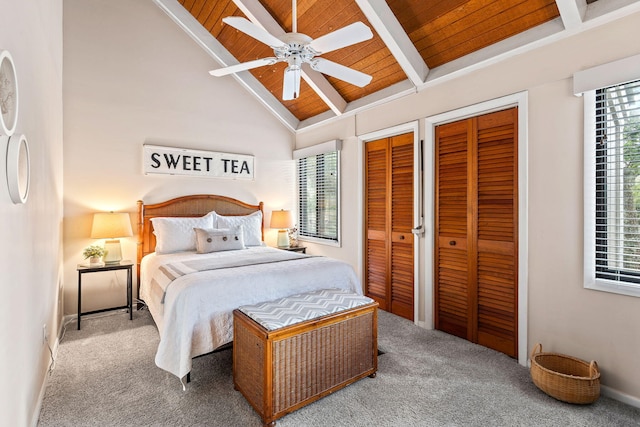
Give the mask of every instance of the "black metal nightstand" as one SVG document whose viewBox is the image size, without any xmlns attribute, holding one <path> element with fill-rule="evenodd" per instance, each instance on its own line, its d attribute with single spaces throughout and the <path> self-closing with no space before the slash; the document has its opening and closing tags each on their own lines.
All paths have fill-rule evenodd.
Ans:
<svg viewBox="0 0 640 427">
<path fill-rule="evenodd" d="M 134 263 L 130 261 L 121 261 L 121 263 L 92 266 L 79 264 L 77 267 L 78 275 L 78 304 L 77 329 L 81 330 L 81 314 L 92 314 L 107 311 L 127 308 L 130 315 L 130 320 L 132 320 L 132 310 L 133 306 L 132 289 L 132 268 Z M 127 270 L 127 305 L 116 307 L 91 311 L 84 313 L 81 312 L 81 297 L 82 275 L 88 273 L 111 271 L 115 270 Z"/>
<path fill-rule="evenodd" d="M 289 247 L 277 247 L 278 249 L 290 251 L 295 252 L 300 252 L 306 254 L 306 246 L 293 246 Z"/>
</svg>

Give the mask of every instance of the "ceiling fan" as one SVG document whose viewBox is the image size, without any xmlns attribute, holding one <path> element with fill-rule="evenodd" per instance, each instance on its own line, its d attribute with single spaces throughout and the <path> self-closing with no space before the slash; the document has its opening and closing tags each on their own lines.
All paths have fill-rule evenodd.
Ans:
<svg viewBox="0 0 640 427">
<path fill-rule="evenodd" d="M 373 34 L 368 26 L 359 21 L 329 33 L 314 40 L 307 35 L 297 32 L 296 0 L 292 0 L 292 31 L 279 38 L 269 33 L 261 27 L 242 17 L 223 17 L 223 22 L 269 46 L 274 50 L 274 57 L 269 57 L 246 62 L 210 71 L 213 76 L 222 76 L 267 65 L 272 65 L 279 62 L 285 62 L 289 65 L 284 72 L 283 95 L 283 100 L 290 100 L 295 99 L 299 96 L 300 88 L 301 68 L 304 63 L 308 64 L 312 69 L 360 87 L 364 86 L 370 83 L 372 76 L 323 58 L 317 56 L 373 38 Z"/>
</svg>

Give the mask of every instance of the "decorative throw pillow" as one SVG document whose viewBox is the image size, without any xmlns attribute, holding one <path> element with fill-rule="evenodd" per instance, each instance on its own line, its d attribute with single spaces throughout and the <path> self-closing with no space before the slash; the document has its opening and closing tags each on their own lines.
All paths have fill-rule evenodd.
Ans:
<svg viewBox="0 0 640 427">
<path fill-rule="evenodd" d="M 155 252 L 159 254 L 164 254 L 185 251 L 196 251 L 196 234 L 193 228 L 213 228 L 216 222 L 217 213 L 211 212 L 203 217 L 157 217 L 151 219 L 156 237 L 156 245 Z"/>
<path fill-rule="evenodd" d="M 200 254 L 221 251 L 245 249 L 244 242 L 242 225 L 231 229 L 210 229 L 194 228 L 196 235 L 196 251 Z"/>
<path fill-rule="evenodd" d="M 261 211 L 257 211 L 251 214 L 239 216 L 229 216 L 217 215 L 217 228 L 232 228 L 238 226 L 243 226 L 244 245 L 248 246 L 262 246 L 262 222 L 263 220 Z"/>
</svg>

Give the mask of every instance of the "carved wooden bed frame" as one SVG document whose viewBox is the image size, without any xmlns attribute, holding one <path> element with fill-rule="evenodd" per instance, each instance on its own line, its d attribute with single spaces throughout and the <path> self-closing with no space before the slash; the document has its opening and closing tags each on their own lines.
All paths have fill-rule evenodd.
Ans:
<svg viewBox="0 0 640 427">
<path fill-rule="evenodd" d="M 155 204 L 146 204 L 141 200 L 137 201 L 138 211 L 138 232 L 137 255 L 137 296 L 139 300 L 140 278 L 140 263 L 142 258 L 155 250 L 156 242 L 151 219 L 157 217 L 199 217 L 213 211 L 221 215 L 232 216 L 247 215 L 260 210 L 263 214 L 262 228 L 262 240 L 264 240 L 264 221 L 263 202 L 253 205 L 228 197 L 216 195 L 204 195 L 200 194 L 180 197 Z"/>
</svg>

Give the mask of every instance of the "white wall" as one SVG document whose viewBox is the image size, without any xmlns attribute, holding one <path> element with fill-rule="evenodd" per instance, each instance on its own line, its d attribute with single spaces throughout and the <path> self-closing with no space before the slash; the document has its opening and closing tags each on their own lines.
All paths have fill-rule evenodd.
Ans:
<svg viewBox="0 0 640 427">
<path fill-rule="evenodd" d="M 528 90 L 529 107 L 528 164 L 529 271 L 528 282 L 528 351 L 539 341 L 545 350 L 570 354 L 588 360 L 597 360 L 602 372 L 602 383 L 620 393 L 620 397 L 640 406 L 640 371 L 636 367 L 640 346 L 640 299 L 583 289 L 583 167 L 583 99 L 572 95 L 572 75 L 575 71 L 640 53 L 640 14 L 636 13 L 614 22 L 463 75 L 450 81 L 428 87 L 413 95 L 363 112 L 358 115 L 298 133 L 295 145 L 302 147 L 336 138 L 344 138 L 346 148 L 342 153 L 343 227 L 344 248 L 322 248 L 312 244 L 312 249 L 356 263 L 362 224 L 359 214 L 361 169 L 358 164 L 357 136 L 515 93 Z M 420 277 L 420 306 L 425 303 L 425 293 L 431 289 L 432 277 Z M 425 141 L 425 147 L 430 148 L 432 141 Z M 427 230 L 433 230 L 433 224 L 427 224 Z"/>
<path fill-rule="evenodd" d="M 62 174 L 62 1 L 15 0 L 0 0 L 0 49 L 9 50 L 15 62 L 19 87 L 19 112 L 16 134 L 25 134 L 29 144 L 31 160 L 31 188 L 25 205 L 14 205 L 9 198 L 6 182 L 6 146 L 0 146 L 0 265 L 1 277 L 0 321 L 0 425 L 21 426 L 34 424 L 37 419 L 41 395 L 49 363 L 49 350 L 43 343 L 43 324 L 47 325 L 53 347 L 59 325 L 58 298 L 58 284 L 61 280 Z"/>
<path fill-rule="evenodd" d="M 65 313 L 74 315 L 77 310 L 77 264 L 83 262 L 82 251 L 87 245 L 103 242 L 89 239 L 93 212 L 110 210 L 134 213 L 139 199 L 152 203 L 187 194 L 212 193 L 234 197 L 249 203 L 264 202 L 267 228 L 272 209 L 294 208 L 294 163 L 292 159 L 293 134 L 230 77 L 214 78 L 207 71 L 219 66 L 150 0 L 65 0 L 64 5 L 64 129 L 65 133 L 64 256 Z M 204 150 L 254 155 L 256 179 L 251 181 L 142 175 L 142 147 L 144 143 Z M 83 275 L 83 311 L 125 304 L 125 274 L 121 272 Z M 136 256 L 136 237 L 122 239 L 124 258 L 134 260 Z M 267 242 L 275 246 L 276 232 L 265 228 Z M 132 223 L 135 235 L 136 221 L 132 214 Z"/>
</svg>

